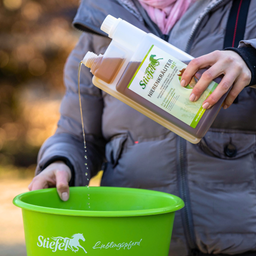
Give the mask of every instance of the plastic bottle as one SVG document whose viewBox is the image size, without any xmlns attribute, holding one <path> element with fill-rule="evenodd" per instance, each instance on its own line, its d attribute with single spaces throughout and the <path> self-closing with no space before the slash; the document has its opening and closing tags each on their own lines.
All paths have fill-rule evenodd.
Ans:
<svg viewBox="0 0 256 256">
<path fill-rule="evenodd" d="M 202 109 L 202 103 L 212 92 L 216 88 L 218 81 L 212 81 L 201 97 L 197 102 L 190 102 L 189 97 L 191 90 L 199 78 L 203 71 L 197 73 L 188 86 L 185 88 L 180 85 L 180 78 L 182 73 L 193 57 L 152 34 L 146 33 L 127 22 L 121 19 L 117 19 L 110 15 L 108 15 L 101 25 L 101 30 L 107 33 L 112 40 L 105 53 L 99 56 L 89 51 L 81 62 L 90 69 L 93 75 L 93 84 L 107 93 L 118 99 L 187 140 L 194 144 L 198 143 L 208 130 L 216 117 L 226 96 L 225 94 L 218 103 L 208 110 Z"/>
</svg>

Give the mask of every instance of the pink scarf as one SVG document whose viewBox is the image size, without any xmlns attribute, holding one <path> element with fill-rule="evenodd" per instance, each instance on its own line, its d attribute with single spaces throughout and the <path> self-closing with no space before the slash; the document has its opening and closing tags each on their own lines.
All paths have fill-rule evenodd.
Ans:
<svg viewBox="0 0 256 256">
<path fill-rule="evenodd" d="M 177 21 L 181 18 L 186 11 L 190 5 L 194 0 L 139 0 L 139 1 L 146 11 L 154 23 L 156 23 L 162 32 L 164 34 L 168 34 Z"/>
</svg>

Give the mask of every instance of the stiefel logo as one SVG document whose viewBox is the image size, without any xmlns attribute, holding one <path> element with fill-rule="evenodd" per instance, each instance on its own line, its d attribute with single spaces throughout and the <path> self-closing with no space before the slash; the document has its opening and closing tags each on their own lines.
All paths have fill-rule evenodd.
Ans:
<svg viewBox="0 0 256 256">
<path fill-rule="evenodd" d="M 156 59 L 154 58 L 157 56 L 152 54 L 149 59 L 149 63 L 145 70 L 143 78 L 139 83 L 143 90 L 144 89 L 145 89 L 148 83 L 152 78 L 153 80 L 153 76 L 156 70 L 156 67 L 160 65 L 159 59 L 160 60 L 164 58 L 160 58 Z"/>
<path fill-rule="evenodd" d="M 87 252 L 82 245 L 81 247 L 79 240 L 85 241 L 84 235 L 80 233 L 72 235 L 72 238 L 58 236 L 58 237 L 45 238 L 42 236 L 38 236 L 38 240 L 37 245 L 39 247 L 47 248 L 52 250 L 52 252 L 61 251 L 66 251 L 71 250 L 74 252 L 76 252 L 80 250 L 80 249 L 87 253 Z"/>
<path fill-rule="evenodd" d="M 85 239 L 83 235 L 84 234 L 79 233 L 75 234 L 71 237 L 72 238 L 57 236 L 59 237 L 50 237 L 52 238 L 42 236 L 42 235 L 38 236 L 37 246 L 45 249 L 50 250 L 53 252 L 60 251 L 66 251 L 70 250 L 76 253 L 80 250 L 87 254 L 87 252 L 83 246 L 81 245 L 79 241 L 81 240 L 85 243 Z M 104 243 L 100 241 L 95 242 L 91 248 L 93 250 L 129 250 L 133 248 L 134 247 L 138 247 L 141 245 L 142 239 L 138 241 L 120 242 L 116 242 L 112 241 Z"/>
</svg>

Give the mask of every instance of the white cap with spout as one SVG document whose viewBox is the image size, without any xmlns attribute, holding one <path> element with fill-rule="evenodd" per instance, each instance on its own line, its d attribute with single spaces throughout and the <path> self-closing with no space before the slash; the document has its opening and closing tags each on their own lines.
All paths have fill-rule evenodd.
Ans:
<svg viewBox="0 0 256 256">
<path fill-rule="evenodd" d="M 85 66 L 89 68 L 91 68 L 94 61 L 94 60 L 99 56 L 94 53 L 89 51 L 88 51 L 84 57 L 82 61 Z"/>
<path fill-rule="evenodd" d="M 120 19 L 116 19 L 116 18 L 110 15 L 108 15 L 103 22 L 100 29 L 109 35 L 109 37 L 112 37 L 112 34 L 114 30 L 118 23 L 119 23 Z"/>
<path fill-rule="evenodd" d="M 129 49 L 132 51 L 137 48 L 140 44 L 142 39 L 146 34 L 146 32 L 145 32 L 131 24 L 126 21 L 119 18 L 118 19 L 110 15 L 108 15 L 103 22 L 101 26 L 101 30 L 107 33 L 109 37 L 113 39 L 115 42 L 119 44 L 121 48 L 126 49 L 124 48 Z"/>
</svg>

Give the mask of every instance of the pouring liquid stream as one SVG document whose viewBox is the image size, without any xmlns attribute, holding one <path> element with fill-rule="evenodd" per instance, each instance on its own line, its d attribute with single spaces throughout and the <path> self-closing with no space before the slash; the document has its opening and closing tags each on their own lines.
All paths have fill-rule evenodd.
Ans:
<svg viewBox="0 0 256 256">
<path fill-rule="evenodd" d="M 83 118 L 82 105 L 81 98 L 80 81 L 80 76 L 82 65 L 83 64 L 82 61 L 79 63 L 78 74 L 78 86 L 79 104 L 81 120 L 82 129 L 83 137 L 84 150 L 85 156 L 84 155 L 85 161 L 85 175 L 87 179 L 88 184 L 87 187 L 89 191 L 89 179 L 88 172 L 89 170 L 87 160 L 87 149 L 85 135 L 84 123 Z M 87 204 L 89 209 L 90 209 L 90 194 L 88 190 L 88 200 Z"/>
</svg>

